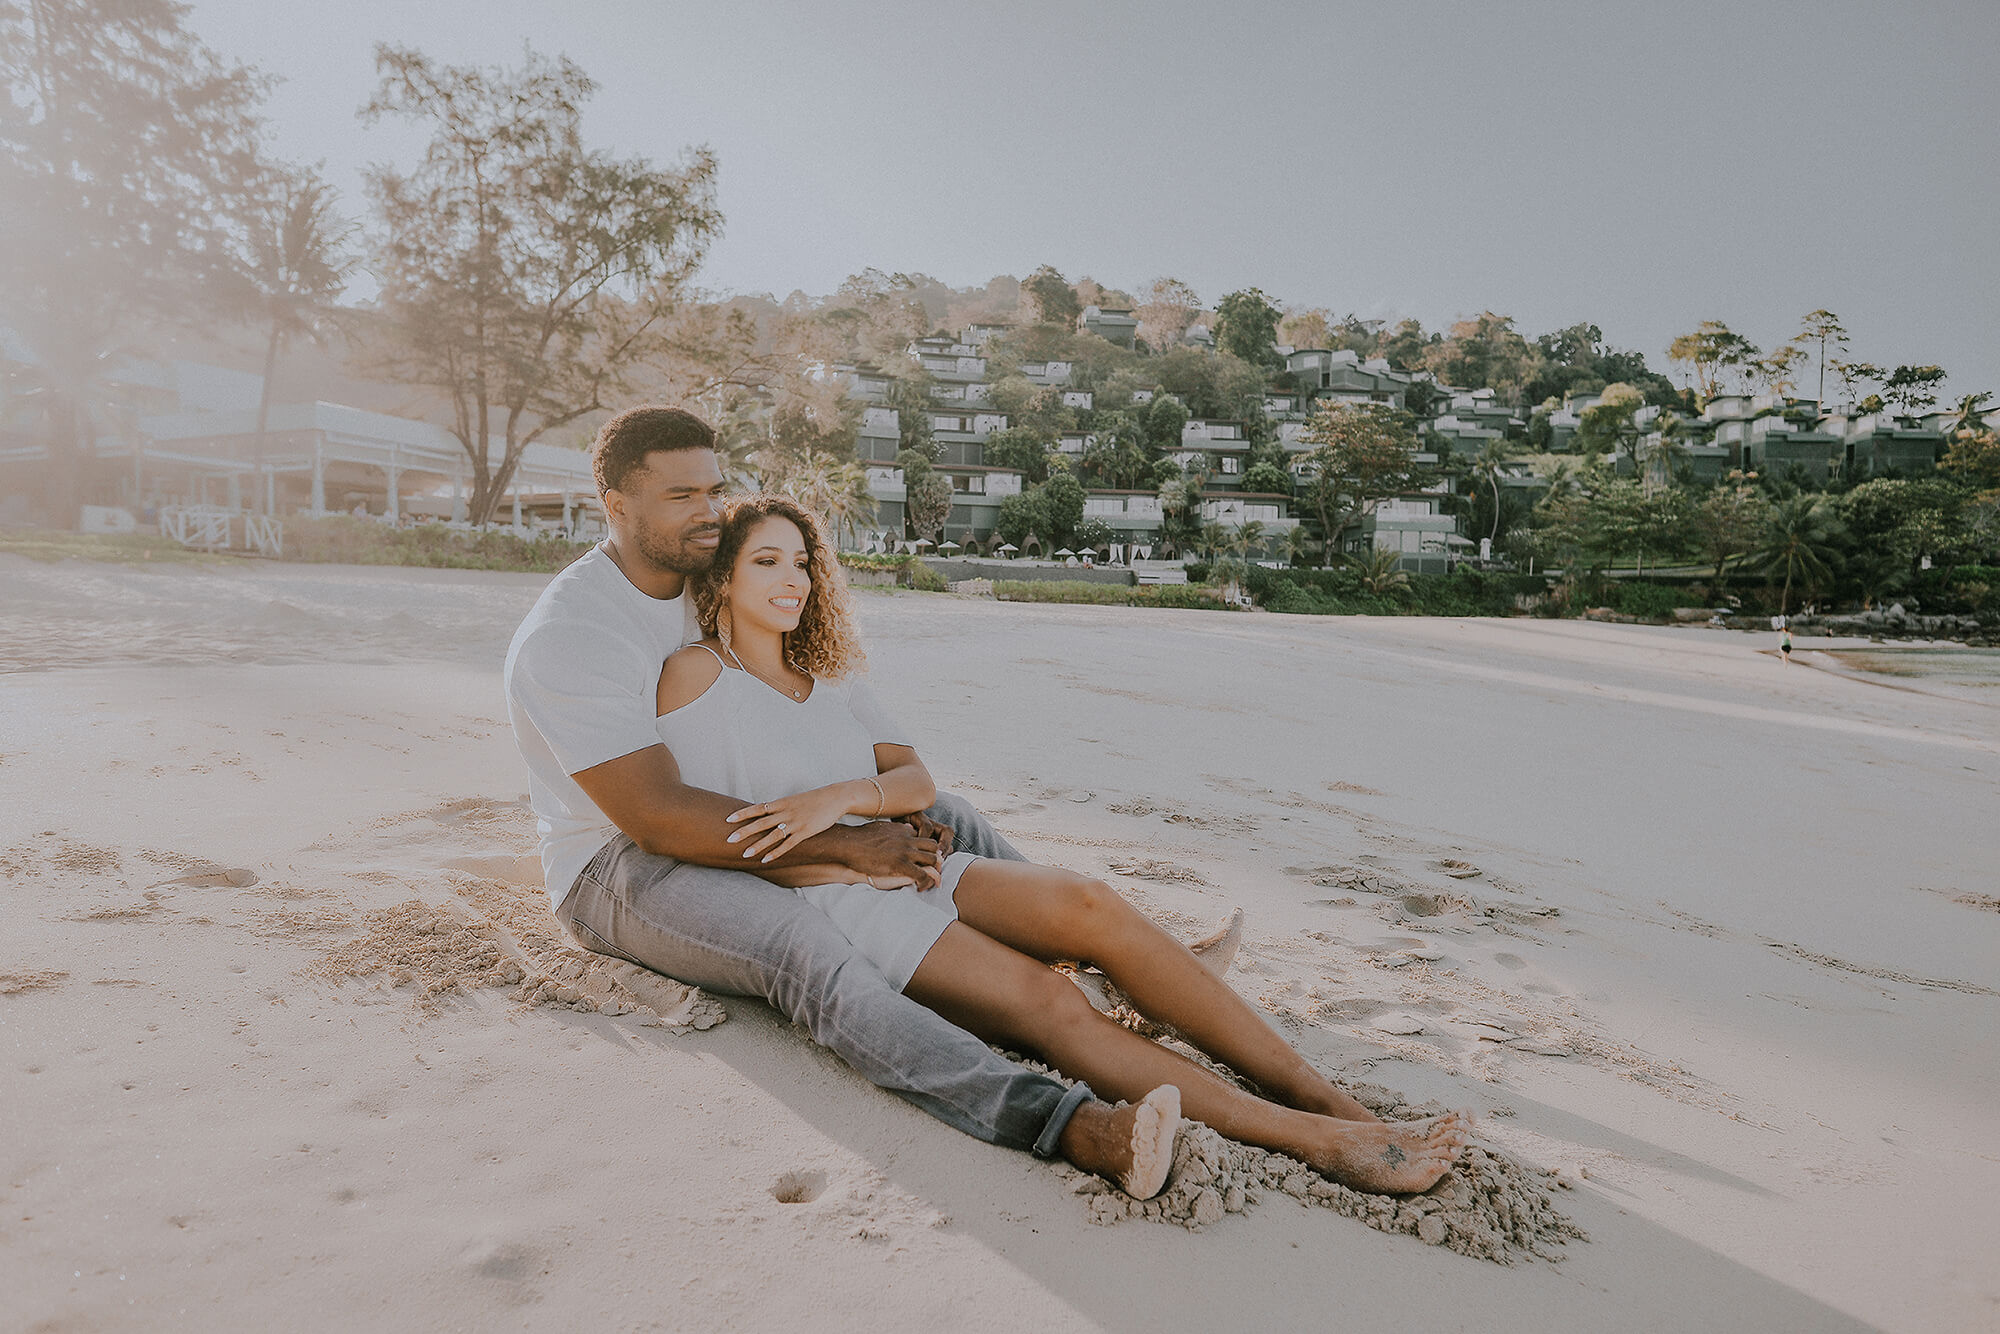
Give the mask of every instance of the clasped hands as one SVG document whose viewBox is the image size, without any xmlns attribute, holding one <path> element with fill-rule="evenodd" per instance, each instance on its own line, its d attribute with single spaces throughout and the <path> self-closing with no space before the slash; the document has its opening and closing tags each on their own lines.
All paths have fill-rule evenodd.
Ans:
<svg viewBox="0 0 2000 1334">
<path fill-rule="evenodd" d="M 729 823 L 742 825 L 728 836 L 729 844 L 747 843 L 742 856 L 768 866 L 810 837 L 832 830 L 838 835 L 838 847 L 828 849 L 838 859 L 814 869 L 825 872 L 822 882 L 866 883 L 883 890 L 912 885 L 925 890 L 938 885 L 953 839 L 953 830 L 919 812 L 854 826 L 838 825 L 839 818 L 851 811 L 857 799 L 837 784 L 742 808 L 725 817 Z"/>
</svg>

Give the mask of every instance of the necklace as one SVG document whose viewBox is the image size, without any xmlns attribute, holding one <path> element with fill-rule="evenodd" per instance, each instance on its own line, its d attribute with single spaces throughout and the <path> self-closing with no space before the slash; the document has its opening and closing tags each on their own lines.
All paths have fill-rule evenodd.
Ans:
<svg viewBox="0 0 2000 1334">
<path fill-rule="evenodd" d="M 727 650 L 730 657 L 741 670 L 779 691 L 788 695 L 796 701 L 803 702 L 805 696 L 801 690 L 776 682 L 747 666 L 733 650 Z"/>
</svg>

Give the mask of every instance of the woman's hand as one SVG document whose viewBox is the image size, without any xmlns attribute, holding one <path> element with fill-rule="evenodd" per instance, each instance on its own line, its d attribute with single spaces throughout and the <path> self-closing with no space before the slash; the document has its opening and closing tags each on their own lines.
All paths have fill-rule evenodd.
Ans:
<svg viewBox="0 0 2000 1334">
<path fill-rule="evenodd" d="M 743 858 L 760 858 L 766 864 L 788 852 L 800 842 L 824 831 L 849 812 L 854 799 L 850 784 L 832 785 L 743 808 L 726 817 L 727 822 L 744 826 L 728 835 L 728 843 L 747 843 Z"/>
</svg>

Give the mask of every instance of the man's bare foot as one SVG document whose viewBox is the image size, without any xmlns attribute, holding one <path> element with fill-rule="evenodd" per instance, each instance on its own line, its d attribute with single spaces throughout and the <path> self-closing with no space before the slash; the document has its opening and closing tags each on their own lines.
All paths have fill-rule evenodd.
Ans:
<svg viewBox="0 0 2000 1334">
<path fill-rule="evenodd" d="M 1467 1139 L 1466 1119 L 1463 1113 L 1454 1112 L 1423 1120 L 1396 1122 L 1330 1121 L 1321 1145 L 1307 1157 L 1309 1164 L 1332 1179 L 1351 1188 L 1373 1193 L 1394 1194 L 1421 1192 L 1435 1184 L 1453 1166 Z"/>
<path fill-rule="evenodd" d="M 1181 1123 L 1179 1089 L 1172 1085 L 1161 1085 L 1136 1104 L 1113 1107 L 1101 1102 L 1087 1102 L 1078 1108 L 1058 1141 L 1064 1157 L 1075 1166 L 1112 1180 L 1136 1200 L 1147 1200 L 1163 1191 L 1172 1163 L 1175 1138 Z"/>
</svg>

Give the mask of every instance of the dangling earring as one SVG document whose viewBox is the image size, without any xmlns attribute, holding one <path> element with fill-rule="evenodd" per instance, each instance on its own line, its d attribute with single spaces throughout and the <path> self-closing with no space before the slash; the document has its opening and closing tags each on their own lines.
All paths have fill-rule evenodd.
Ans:
<svg viewBox="0 0 2000 1334">
<path fill-rule="evenodd" d="M 719 600 L 716 619 L 717 635 L 724 652 L 733 656 L 733 651 L 731 647 L 732 631 L 730 609 L 726 589 Z"/>
</svg>

